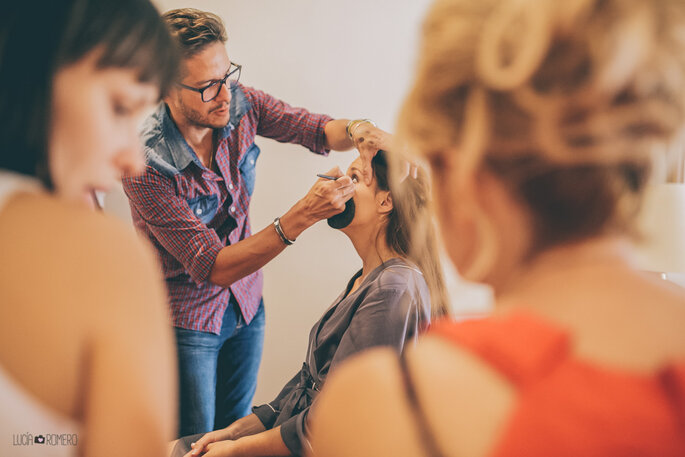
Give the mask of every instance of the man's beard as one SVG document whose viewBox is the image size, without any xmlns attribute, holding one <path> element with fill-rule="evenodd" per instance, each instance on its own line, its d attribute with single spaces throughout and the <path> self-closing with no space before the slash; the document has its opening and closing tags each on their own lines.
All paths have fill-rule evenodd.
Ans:
<svg viewBox="0 0 685 457">
<path fill-rule="evenodd" d="M 215 129 L 222 128 L 226 127 L 227 123 L 221 123 L 211 122 L 208 116 L 204 115 L 197 111 L 185 105 L 179 96 L 178 102 L 180 110 L 184 117 L 193 124 L 198 127 Z M 212 111 L 217 110 L 222 108 L 224 106 L 220 106 L 213 109 Z"/>
</svg>

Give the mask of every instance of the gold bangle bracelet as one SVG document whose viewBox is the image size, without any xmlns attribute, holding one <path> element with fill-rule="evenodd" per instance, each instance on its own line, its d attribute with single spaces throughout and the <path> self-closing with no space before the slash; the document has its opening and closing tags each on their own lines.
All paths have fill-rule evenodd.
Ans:
<svg viewBox="0 0 685 457">
<path fill-rule="evenodd" d="M 365 122 L 369 123 L 375 127 L 377 127 L 376 123 L 370 119 L 353 119 L 355 120 L 350 120 L 347 124 L 346 128 L 346 132 L 348 136 L 352 141 L 353 139 L 353 134 L 356 129 L 360 124 Z"/>
</svg>

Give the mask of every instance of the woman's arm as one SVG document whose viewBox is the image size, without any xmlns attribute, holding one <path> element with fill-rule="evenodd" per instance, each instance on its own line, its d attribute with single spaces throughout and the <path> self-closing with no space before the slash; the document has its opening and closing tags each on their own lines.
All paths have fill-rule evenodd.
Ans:
<svg viewBox="0 0 685 457">
<path fill-rule="evenodd" d="M 278 427 L 253 435 L 246 436 L 235 440 L 228 440 L 210 443 L 206 447 L 206 452 L 200 455 L 207 457 L 263 457 L 270 456 L 275 457 L 284 456 L 291 456 L 290 452 L 281 438 L 280 427 Z M 186 457 L 191 457 L 196 454 L 187 453 Z"/>
<path fill-rule="evenodd" d="M 101 226 L 97 224 L 92 229 L 97 231 L 94 240 L 89 240 L 93 232 L 81 239 L 82 249 L 89 254 L 83 258 L 83 289 L 78 295 L 88 299 L 84 307 L 90 327 L 85 339 L 84 406 L 83 454 L 87 456 L 165 456 L 167 444 L 175 432 L 177 409 L 176 370 L 171 329 L 163 284 L 149 246 L 140 242 L 134 233 L 121 227 Z"/>
<path fill-rule="evenodd" d="M 213 431 L 205 434 L 195 442 L 190 444 L 192 449 L 187 455 L 191 457 L 199 456 L 208 449 L 205 448 L 212 443 L 228 440 L 236 440 L 242 437 L 259 433 L 264 432 L 266 428 L 259 418 L 254 413 L 237 420 L 227 427 L 222 429 Z"/>
</svg>

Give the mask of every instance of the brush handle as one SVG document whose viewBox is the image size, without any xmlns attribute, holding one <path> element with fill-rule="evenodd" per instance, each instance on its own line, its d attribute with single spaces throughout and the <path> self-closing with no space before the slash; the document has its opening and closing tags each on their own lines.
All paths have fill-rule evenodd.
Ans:
<svg viewBox="0 0 685 457">
<path fill-rule="evenodd" d="M 339 178 L 333 176 L 322 174 L 317 174 L 316 176 L 325 179 L 332 180 L 336 180 Z"/>
</svg>

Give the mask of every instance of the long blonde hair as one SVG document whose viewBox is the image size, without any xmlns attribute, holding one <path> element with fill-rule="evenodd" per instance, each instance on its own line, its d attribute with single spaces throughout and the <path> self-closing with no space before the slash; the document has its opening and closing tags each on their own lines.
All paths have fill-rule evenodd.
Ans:
<svg viewBox="0 0 685 457">
<path fill-rule="evenodd" d="M 432 221 L 432 215 L 430 209 L 430 194 L 429 179 L 424 169 L 418 169 L 415 177 L 406 176 L 401 179 L 395 179 L 397 163 L 381 149 L 372 160 L 372 165 L 377 187 L 381 190 L 389 190 L 393 199 L 393 210 L 388 214 L 385 229 L 385 243 L 395 252 L 413 262 L 421 271 L 428 287 L 431 299 L 431 313 L 433 317 L 440 317 L 449 314 L 449 309 L 442 268 L 438 251 L 437 236 Z"/>
<path fill-rule="evenodd" d="M 656 166 L 666 163 L 675 139 L 682 135 L 685 110 L 685 1 L 676 0 L 436 0 L 425 19 L 416 80 L 401 112 L 398 129 L 400 136 L 424 155 L 457 150 L 458 170 L 462 177 L 484 167 L 496 174 L 508 188 L 528 206 L 534 218 L 535 249 L 539 251 L 554 244 L 611 231 L 628 231 L 640 204 L 645 185 Z M 497 248 L 491 222 L 483 215 L 478 218 L 480 227 L 479 255 L 472 265 L 470 277 L 482 277 L 492 265 Z"/>
</svg>

